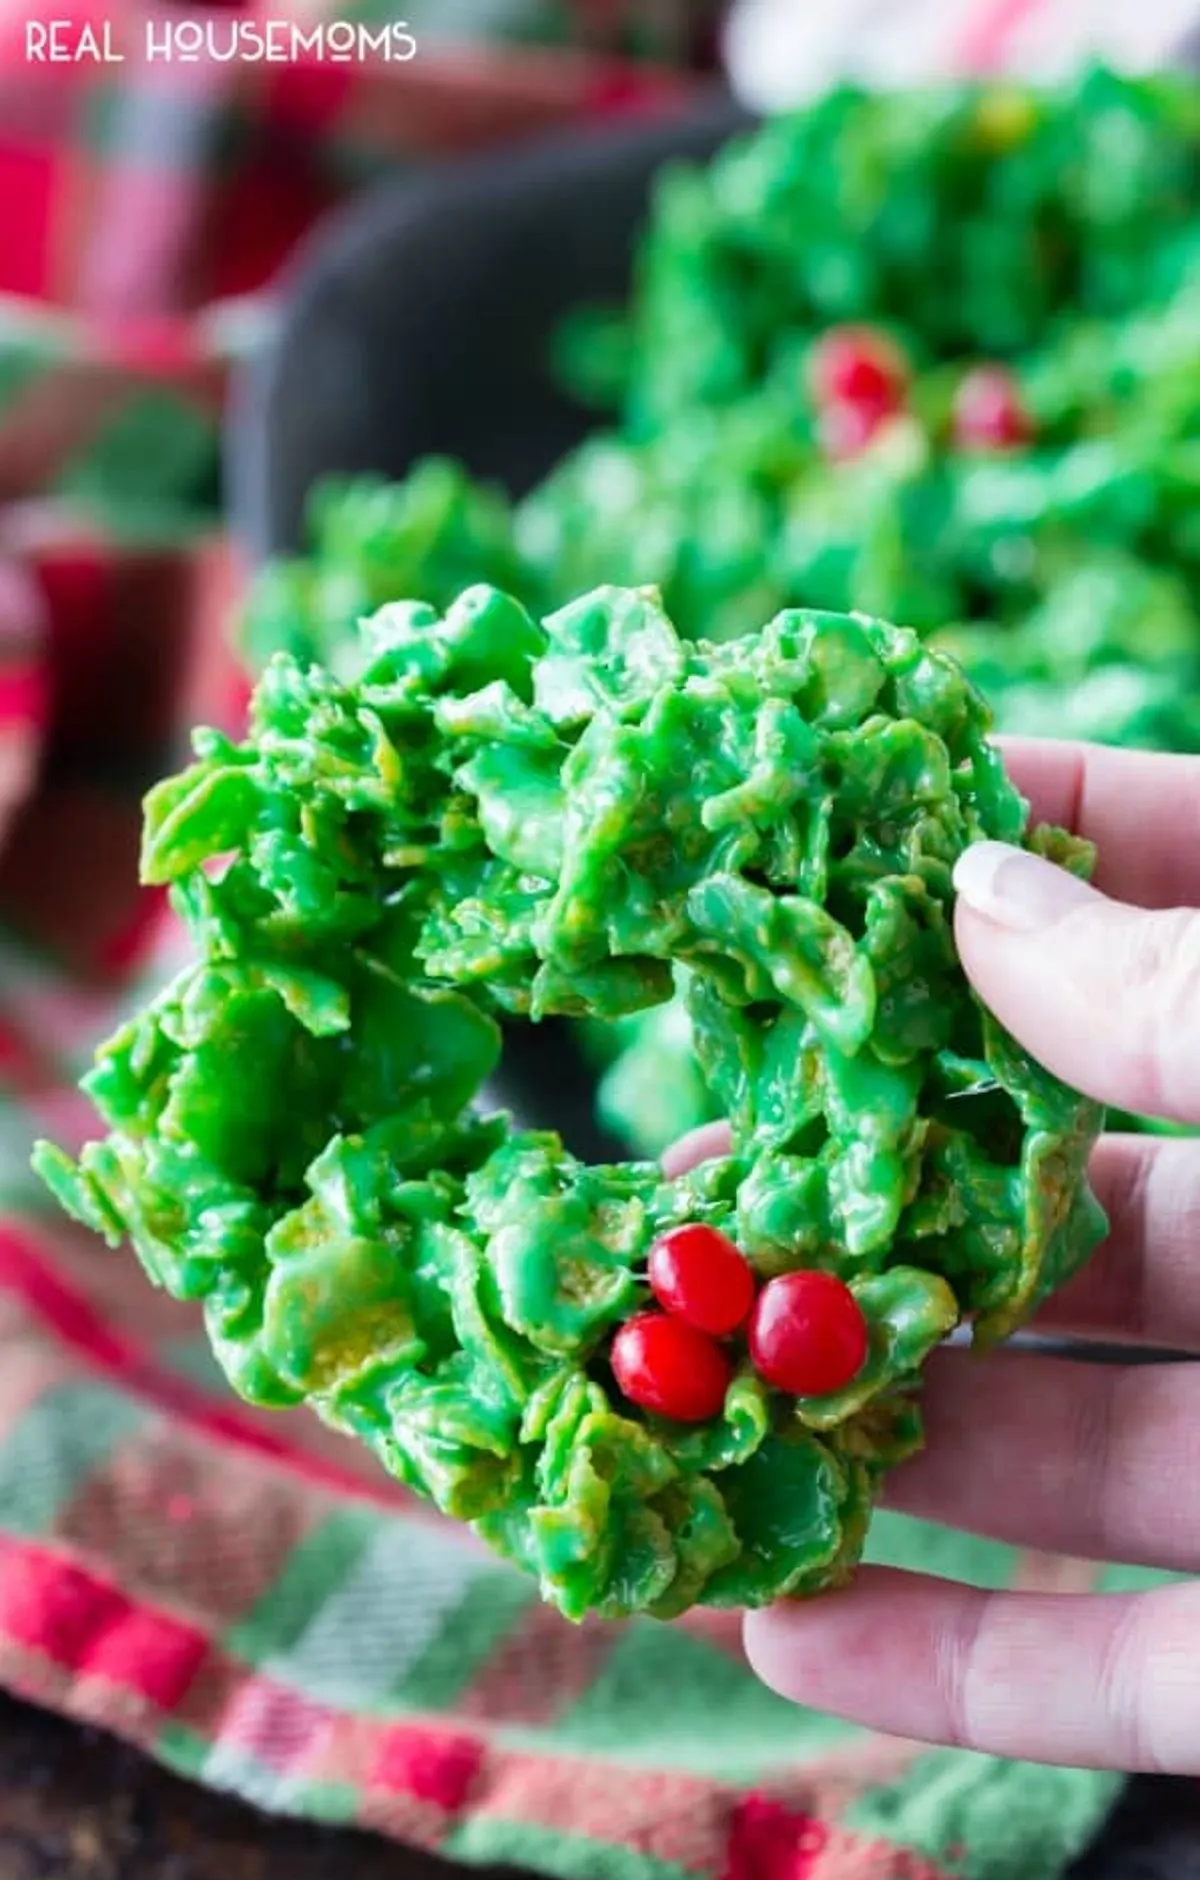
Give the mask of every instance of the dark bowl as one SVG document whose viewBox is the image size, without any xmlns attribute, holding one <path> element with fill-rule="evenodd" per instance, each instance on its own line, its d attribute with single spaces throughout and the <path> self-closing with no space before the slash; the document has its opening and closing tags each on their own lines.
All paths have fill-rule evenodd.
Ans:
<svg viewBox="0 0 1200 1880">
<path fill-rule="evenodd" d="M 523 145 L 506 154 L 454 163 L 371 191 L 321 229 L 302 251 L 285 287 L 281 320 L 273 339 L 246 371 L 235 390 L 227 462 L 235 527 L 255 558 L 300 547 L 305 496 L 315 480 L 330 472 L 380 472 L 398 478 L 425 454 L 446 453 L 520 497 L 587 433 L 596 419 L 555 385 L 547 365 L 550 337 L 563 315 L 583 302 L 620 302 L 629 291 L 634 247 L 656 171 L 675 156 L 703 159 L 752 121 L 720 93 L 689 111 L 631 129 L 589 130 Z"/>
</svg>

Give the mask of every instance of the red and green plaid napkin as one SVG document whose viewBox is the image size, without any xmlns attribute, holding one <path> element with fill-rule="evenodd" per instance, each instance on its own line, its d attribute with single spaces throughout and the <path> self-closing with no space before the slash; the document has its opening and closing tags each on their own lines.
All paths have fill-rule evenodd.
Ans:
<svg viewBox="0 0 1200 1880">
<path fill-rule="evenodd" d="M 539 1604 L 530 1583 L 479 1551 L 302 1414 L 261 1417 L 222 1390 L 190 1312 L 154 1295 L 129 1257 L 109 1254 L 55 1215 L 26 1168 L 33 1136 L 81 1139 L 90 1121 L 74 1082 L 97 1040 L 177 955 L 178 939 L 159 899 L 136 887 L 137 799 L 196 719 L 238 723 L 246 687 L 225 646 L 240 575 L 218 528 L 216 443 L 224 381 L 246 308 L 317 214 L 384 168 L 591 112 L 670 103 L 711 54 L 715 6 L 682 0 L 408 0 L 421 57 L 405 67 L 28 65 L 12 17 L 0 58 L 0 1605 L 0 1680 L 14 1691 L 123 1734 L 178 1770 L 278 1811 L 365 1826 L 473 1863 L 503 1862 L 574 1880 L 1052 1880 L 1101 1822 L 1117 1779 L 923 1749 L 792 1709 L 757 1685 L 740 1659 L 736 1616 L 695 1614 L 681 1623 L 570 1626 Z M 876 1528 L 875 1555 L 992 1584 L 1072 1588 L 1135 1583 L 1138 1576 L 1036 1557 L 888 1517 Z M 146 13 L 108 3 L 102 17 L 136 35 Z"/>
</svg>

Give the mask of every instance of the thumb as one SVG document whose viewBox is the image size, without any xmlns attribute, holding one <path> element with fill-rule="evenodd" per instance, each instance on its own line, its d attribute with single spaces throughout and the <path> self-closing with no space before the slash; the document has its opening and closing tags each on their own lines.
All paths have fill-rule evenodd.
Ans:
<svg viewBox="0 0 1200 1880">
<path fill-rule="evenodd" d="M 1184 1122 L 1200 1122 L 1200 913 L 1187 908 L 1148 912 L 1119 903 L 1034 854 L 999 843 L 983 841 L 966 849 L 955 868 L 955 935 L 963 965 L 979 997 L 1008 1031 L 1045 1067 L 1096 1101 L 1142 1114 Z"/>
</svg>

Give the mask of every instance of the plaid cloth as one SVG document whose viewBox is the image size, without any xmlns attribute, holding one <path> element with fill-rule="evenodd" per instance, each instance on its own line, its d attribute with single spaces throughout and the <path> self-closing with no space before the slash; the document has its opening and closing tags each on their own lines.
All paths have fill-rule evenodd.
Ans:
<svg viewBox="0 0 1200 1880">
<path fill-rule="evenodd" d="M 589 111 L 666 106 L 686 89 L 672 71 L 710 58 L 715 8 L 680 1 L 410 0 L 420 60 L 395 68 L 29 64 L 11 30 L 0 63 L 0 878 L 0 1584 L 0 1680 L 14 1691 L 123 1734 L 178 1770 L 279 1811 L 359 1825 L 475 1863 L 501 1861 L 577 1880 L 1052 1880 L 1095 1830 L 1119 1787 L 1111 1776 L 1039 1769 L 883 1739 L 787 1706 L 755 1683 L 739 1657 L 736 1616 L 695 1614 L 676 1624 L 568 1625 L 538 1603 L 533 1587 L 377 1475 L 369 1461 L 300 1413 L 264 1418 L 222 1390 L 190 1312 L 151 1293 L 130 1258 L 108 1254 L 56 1215 L 26 1168 L 33 1135 L 79 1141 L 91 1120 L 73 1085 L 97 1040 L 177 959 L 179 940 L 159 898 L 136 887 L 137 800 L 195 720 L 238 725 L 247 692 L 224 635 L 241 576 L 218 528 L 216 442 L 224 382 L 245 330 L 239 297 L 262 290 L 315 215 L 382 168 Z M 1142 1583 L 1147 1576 L 1033 1556 L 885 1516 L 875 1530 L 874 1555 L 990 1584 L 1075 1590 Z M 494 35 L 486 52 L 453 38 L 475 18 Z M 147 16 L 109 6 L 106 17 L 135 35 Z"/>
</svg>

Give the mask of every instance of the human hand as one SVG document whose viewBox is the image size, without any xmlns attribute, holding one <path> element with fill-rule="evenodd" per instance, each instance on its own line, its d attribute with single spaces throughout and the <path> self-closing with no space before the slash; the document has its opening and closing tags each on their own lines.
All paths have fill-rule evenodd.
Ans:
<svg viewBox="0 0 1200 1880">
<path fill-rule="evenodd" d="M 1005 740 L 1005 763 L 1041 820 L 1096 840 L 1101 860 L 1092 888 L 1025 852 L 986 842 L 970 849 L 957 868 L 956 938 L 964 965 L 981 998 L 1019 1041 L 1054 1073 L 1097 1100 L 1133 1112 L 1200 1124 L 1200 761 L 1047 741 Z M 988 1592 L 916 1573 L 867 1566 L 846 1591 L 746 1615 L 745 1651 L 763 1682 L 793 1700 L 897 1735 L 1037 1761 L 1137 1771 L 1200 1774 L 1200 1584 L 1175 1584 L 1134 1595 Z M 983 1356 L 949 1349 L 935 1354 L 925 1373 L 927 1450 L 889 1479 L 888 1506 L 1014 1544 L 1064 1555 L 1192 1573 L 1200 1563 L 1200 1366 L 1094 1365 L 1010 1349 Z M 1151 1344 L 1200 1353 L 1200 1141 L 1109 1135 L 1096 1148 L 1091 1179 L 1112 1224 L 1109 1238 L 1084 1271 L 1042 1309 L 1037 1329 L 1124 1345 Z M 678 1143 L 665 1160 L 672 1174 L 721 1149 L 721 1125 Z"/>
</svg>

